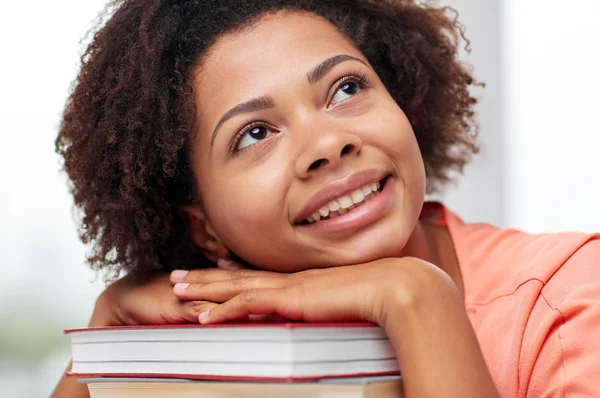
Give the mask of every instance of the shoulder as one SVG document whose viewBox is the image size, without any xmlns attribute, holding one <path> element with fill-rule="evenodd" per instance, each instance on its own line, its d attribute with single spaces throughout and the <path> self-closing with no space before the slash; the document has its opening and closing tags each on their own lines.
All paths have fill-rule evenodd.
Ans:
<svg viewBox="0 0 600 398">
<path fill-rule="evenodd" d="M 445 221 L 452 237 L 465 285 L 466 300 L 476 304 L 490 301 L 497 297 L 510 295 L 526 282 L 535 281 L 540 287 L 548 283 L 563 266 L 589 260 L 587 258 L 600 256 L 600 234 L 589 234 L 570 232 L 546 234 L 530 234 L 512 229 L 503 229 L 484 223 L 465 223 L 455 214 L 444 208 Z M 563 277 L 557 274 L 558 279 Z"/>
<path fill-rule="evenodd" d="M 501 229 L 487 224 L 468 224 L 444 208 L 446 224 L 452 236 L 465 283 L 466 307 L 488 365 L 500 390 L 508 396 L 600 396 L 600 379 L 594 376 L 600 373 L 600 324 L 597 320 L 600 315 L 600 234 L 567 233 L 534 235 L 514 230 Z"/>
<path fill-rule="evenodd" d="M 592 302 L 596 304 L 600 304 L 600 236 L 593 236 L 576 250 L 572 254 L 552 276 L 546 283 L 541 292 L 541 294 L 550 308 L 560 311 L 565 318 L 569 318 L 572 314 L 572 312 L 582 308 L 583 305 Z M 600 306 L 599 306 L 597 315 L 600 315 Z M 578 302 L 578 305 L 573 305 L 574 302 Z"/>
<path fill-rule="evenodd" d="M 596 237 L 586 242 L 567 259 L 542 288 L 538 302 L 529 320 L 528 325 L 530 339 L 524 339 L 524 347 L 530 347 L 529 361 L 524 361 L 522 379 L 528 380 L 526 390 L 529 395 L 538 396 L 553 394 L 568 396 L 600 396 L 600 380 L 597 376 L 600 372 L 600 324 L 598 320 L 600 316 L 600 238 Z"/>
</svg>

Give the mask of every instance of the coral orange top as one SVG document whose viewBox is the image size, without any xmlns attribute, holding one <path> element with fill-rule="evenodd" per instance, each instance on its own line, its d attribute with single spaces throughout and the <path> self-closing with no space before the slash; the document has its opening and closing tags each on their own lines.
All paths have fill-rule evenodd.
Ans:
<svg viewBox="0 0 600 398">
<path fill-rule="evenodd" d="M 514 230 L 502 230 L 487 224 L 467 224 L 440 204 L 426 203 L 422 216 L 446 225 L 452 237 L 463 277 L 466 308 L 490 371 L 502 397 L 600 397 L 600 234 L 567 233 L 532 235 Z"/>
</svg>

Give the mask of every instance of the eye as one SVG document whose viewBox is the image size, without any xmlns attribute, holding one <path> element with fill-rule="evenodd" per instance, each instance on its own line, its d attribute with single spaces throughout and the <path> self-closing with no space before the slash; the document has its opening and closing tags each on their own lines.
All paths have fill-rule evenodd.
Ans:
<svg viewBox="0 0 600 398">
<path fill-rule="evenodd" d="M 341 85 L 336 92 L 332 100 L 332 103 L 336 103 L 341 102 L 351 97 L 357 93 L 360 89 L 355 82 L 348 82 Z"/>
<path fill-rule="evenodd" d="M 241 130 L 236 137 L 233 144 L 234 151 L 238 151 L 256 144 L 261 141 L 275 134 L 270 131 L 268 127 L 264 125 L 258 124 L 250 124 L 250 125 Z"/>
<path fill-rule="evenodd" d="M 332 98 L 330 105 L 331 106 L 344 101 L 354 96 L 367 86 L 367 76 L 346 76 L 338 83 L 337 88 Z"/>
</svg>

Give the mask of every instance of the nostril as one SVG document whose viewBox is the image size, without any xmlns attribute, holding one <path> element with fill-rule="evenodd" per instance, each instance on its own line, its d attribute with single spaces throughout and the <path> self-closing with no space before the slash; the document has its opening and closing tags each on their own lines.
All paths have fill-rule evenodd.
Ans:
<svg viewBox="0 0 600 398">
<path fill-rule="evenodd" d="M 342 149 L 341 154 L 342 156 L 352 152 L 354 149 L 354 145 L 350 144 L 346 144 Z"/>
<path fill-rule="evenodd" d="M 315 161 L 310 165 L 309 170 L 314 170 L 328 163 L 329 162 L 325 159 L 320 159 Z"/>
</svg>

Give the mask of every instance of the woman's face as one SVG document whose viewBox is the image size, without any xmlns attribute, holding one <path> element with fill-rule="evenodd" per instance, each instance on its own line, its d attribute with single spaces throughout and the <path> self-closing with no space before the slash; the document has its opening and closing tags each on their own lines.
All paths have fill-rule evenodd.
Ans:
<svg viewBox="0 0 600 398">
<path fill-rule="evenodd" d="M 422 206 L 425 190 L 424 166 L 413 131 L 405 115 L 392 98 L 362 53 L 330 23 L 316 16 L 292 12 L 282 12 L 262 18 L 251 27 L 220 37 L 194 72 L 194 87 L 198 113 L 198 131 L 192 163 L 196 176 L 207 222 L 225 246 L 242 259 L 261 269 L 289 272 L 313 268 L 353 264 L 399 255 L 414 229 Z"/>
</svg>

